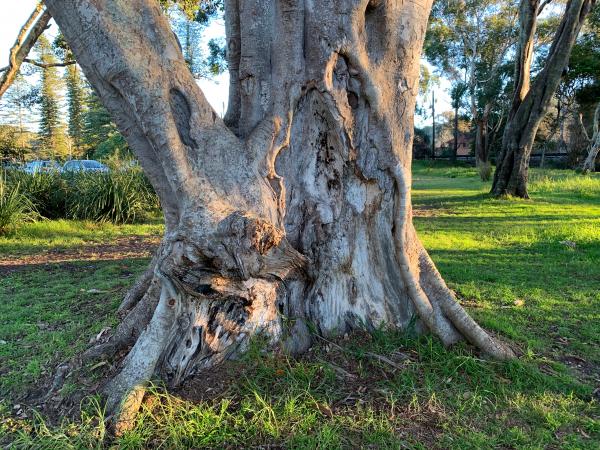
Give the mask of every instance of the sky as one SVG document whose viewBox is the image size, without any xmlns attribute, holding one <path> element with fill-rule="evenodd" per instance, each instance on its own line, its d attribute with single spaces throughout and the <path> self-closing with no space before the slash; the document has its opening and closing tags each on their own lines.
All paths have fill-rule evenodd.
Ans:
<svg viewBox="0 0 600 450">
<path fill-rule="evenodd" d="M 5 66 L 8 62 L 9 51 L 14 42 L 20 28 L 35 7 L 37 0 L 10 0 L 10 6 L 3 6 L 2 15 L 0 15 L 0 67 Z M 217 113 L 222 116 L 227 106 L 229 77 L 227 71 L 212 80 L 198 80 L 198 84 L 206 97 Z M 212 38 L 224 36 L 224 23 L 222 18 L 214 21 L 203 32 L 204 44 Z M 447 92 L 447 86 L 442 82 L 440 88 L 436 90 L 437 103 L 436 110 L 440 112 L 450 109 L 450 102 Z M 59 31 L 54 22 L 46 32 L 49 39 L 53 39 Z M 431 122 L 431 118 L 425 119 L 417 117 L 416 122 L 418 126 L 426 126 Z"/>
</svg>

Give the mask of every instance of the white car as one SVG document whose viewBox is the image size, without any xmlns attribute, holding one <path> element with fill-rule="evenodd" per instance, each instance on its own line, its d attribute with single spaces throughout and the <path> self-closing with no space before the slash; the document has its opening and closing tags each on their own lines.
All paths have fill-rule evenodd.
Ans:
<svg viewBox="0 0 600 450">
<path fill-rule="evenodd" d="M 62 172 L 96 172 L 105 173 L 109 172 L 108 167 L 101 163 L 97 161 L 93 160 L 72 160 L 66 162 L 62 168 Z"/>
<path fill-rule="evenodd" d="M 57 172 L 61 170 L 60 166 L 57 162 L 49 160 L 38 160 L 32 161 L 27 163 L 23 169 L 25 173 L 34 174 L 44 172 L 52 172 L 56 171 Z"/>
</svg>

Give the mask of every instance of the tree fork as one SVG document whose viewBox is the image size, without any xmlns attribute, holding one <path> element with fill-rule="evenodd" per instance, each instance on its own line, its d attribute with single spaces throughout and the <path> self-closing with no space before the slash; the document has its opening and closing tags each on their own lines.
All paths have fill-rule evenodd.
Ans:
<svg viewBox="0 0 600 450">
<path fill-rule="evenodd" d="M 522 0 L 520 8 L 520 31 L 515 68 L 515 88 L 512 106 L 504 132 L 501 149 L 497 157 L 497 165 L 490 194 L 498 197 L 508 195 L 525 198 L 529 197 L 527 189 L 529 162 L 534 141 L 538 128 L 546 113 L 559 84 L 562 73 L 568 63 L 572 48 L 587 16 L 596 3 L 596 0 L 569 0 L 566 5 L 564 14 L 555 36 L 543 69 L 531 85 L 530 80 L 530 73 L 533 56 L 533 47 L 538 14 L 547 5 L 549 1 L 531 0 Z"/>
<path fill-rule="evenodd" d="M 14 81 L 19 71 L 21 64 L 26 61 L 26 58 L 36 42 L 47 27 L 51 17 L 50 13 L 43 8 L 43 3 L 39 2 L 36 7 L 20 30 L 13 46 L 10 51 L 9 58 L 9 65 L 0 70 L 3 72 L 0 78 L 0 98 Z"/>
<path fill-rule="evenodd" d="M 465 338 L 495 358 L 512 358 L 512 352 L 491 338 L 465 312 L 448 289 L 418 239 L 412 223 L 410 163 L 415 99 L 418 88 L 419 61 L 431 0 L 407 2 L 354 0 L 277 1 L 243 0 L 226 2 L 227 36 L 232 84 L 226 121 L 221 120 L 207 102 L 188 69 L 167 21 L 154 0 L 47 0 L 48 6 L 86 75 L 138 157 L 164 206 L 166 232 L 149 273 L 142 277 L 129 296 L 138 299 L 152 273 L 149 291 L 138 303 L 128 298 L 121 311 L 153 306 L 151 318 L 137 337 L 117 376 L 108 382 L 108 410 L 117 411 L 120 404 L 125 427 L 140 404 L 146 383 L 155 376 L 173 387 L 198 372 L 244 351 L 252 335 L 265 335 L 271 345 L 297 354 L 307 349 L 311 341 L 306 322 L 314 323 L 321 335 L 332 335 L 365 326 L 374 329 L 382 324 L 403 329 L 418 316 L 418 328 L 436 334 L 447 346 Z"/>
</svg>

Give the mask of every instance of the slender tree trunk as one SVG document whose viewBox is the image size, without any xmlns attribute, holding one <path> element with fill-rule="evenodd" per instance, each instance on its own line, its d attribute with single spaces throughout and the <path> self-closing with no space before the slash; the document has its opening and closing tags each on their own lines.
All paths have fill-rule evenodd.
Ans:
<svg viewBox="0 0 600 450">
<path fill-rule="evenodd" d="M 468 316 L 449 290 L 417 237 L 411 218 L 411 148 L 420 56 L 431 0 L 406 2 L 342 0 L 285 1 L 243 0 L 225 2 L 232 96 L 225 122 L 212 110 L 188 70 L 176 40 L 157 3 L 150 0 L 47 0 L 48 5 L 85 73 L 132 147 L 161 198 L 167 232 L 150 269 L 128 297 L 123 320 L 110 342 L 88 354 L 111 355 L 118 348 L 132 346 L 117 375 L 107 386 L 109 411 L 124 398 L 123 417 L 138 408 L 147 381 L 156 376 L 171 385 L 242 352 L 253 335 L 260 334 L 292 353 L 301 353 L 312 343 L 307 324 L 312 323 L 320 334 L 331 335 L 361 327 L 375 328 L 382 324 L 403 329 L 417 316 L 418 329 L 432 331 L 446 346 L 464 338 L 496 358 L 509 358 L 513 353 L 490 337 Z"/>
<path fill-rule="evenodd" d="M 458 101 L 457 101 L 455 106 L 454 119 L 454 137 L 453 150 L 451 158 L 452 163 L 456 163 L 458 151 L 458 116 L 459 108 Z"/>
<path fill-rule="evenodd" d="M 43 5 L 40 1 L 36 7 L 20 30 L 13 46 L 10 51 L 9 58 L 9 65 L 3 69 L 2 77 L 0 75 L 0 98 L 6 91 L 17 77 L 20 68 L 38 39 L 47 27 L 51 17 L 48 11 L 44 11 Z"/>
<path fill-rule="evenodd" d="M 530 73 L 536 25 L 540 4 L 540 0 L 522 0 L 520 14 L 520 37 L 515 68 L 515 89 L 512 108 L 504 132 L 502 146 L 498 159 L 491 193 L 496 196 L 511 195 L 528 199 L 527 185 L 530 156 L 537 130 L 547 111 L 551 100 L 559 84 L 562 73 L 568 62 L 572 48 L 587 15 L 595 4 L 595 0 L 568 0 L 563 17 L 555 36 L 543 69 L 530 87 Z"/>
<path fill-rule="evenodd" d="M 435 156 L 436 144 L 436 127 L 435 106 L 435 91 L 432 90 L 432 102 L 431 106 L 432 110 L 432 143 L 431 156 L 432 160 L 434 160 L 436 155 Z"/>
<path fill-rule="evenodd" d="M 477 168 L 489 164 L 488 143 L 489 111 L 484 111 L 480 118 L 477 119 L 476 126 L 476 133 L 475 150 Z"/>
<path fill-rule="evenodd" d="M 600 151 L 600 102 L 596 108 L 594 116 L 594 122 L 593 135 L 590 141 L 590 145 L 587 157 L 583 163 L 582 168 L 582 172 L 585 174 L 596 171 L 596 161 L 598 154 Z"/>
</svg>

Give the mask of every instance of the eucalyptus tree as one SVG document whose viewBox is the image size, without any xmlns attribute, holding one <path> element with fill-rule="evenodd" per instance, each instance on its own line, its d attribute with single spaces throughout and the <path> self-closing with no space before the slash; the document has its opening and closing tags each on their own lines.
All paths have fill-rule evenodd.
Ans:
<svg viewBox="0 0 600 450">
<path fill-rule="evenodd" d="M 511 195 L 528 199 L 527 185 L 530 155 L 537 131 L 547 112 L 567 64 L 578 35 L 588 15 L 595 5 L 597 0 L 568 0 L 565 5 L 561 20 L 554 34 L 551 46 L 541 65 L 541 68 L 532 83 L 531 78 L 538 17 L 541 11 L 552 0 L 521 0 L 519 15 L 519 38 L 516 52 L 513 99 L 503 137 L 502 146 L 499 153 L 491 193 L 496 196 Z"/>
<path fill-rule="evenodd" d="M 475 144 L 475 153 L 478 166 L 489 164 L 489 147 L 488 136 L 490 121 L 499 96 L 507 79 L 504 66 L 516 39 L 515 26 L 517 14 L 516 2 L 503 0 L 441 0 L 434 3 L 432 16 L 429 24 L 425 47 L 425 52 L 428 60 L 442 71 L 452 82 L 455 92 L 460 94 L 463 85 L 469 100 L 469 106 L 476 135 Z"/>
<path fill-rule="evenodd" d="M 124 318 L 109 341 L 89 350 L 84 357 L 113 357 L 119 350 L 131 349 L 106 387 L 109 411 L 125 398 L 121 418 L 138 409 L 147 381 L 156 376 L 171 386 L 244 350 L 253 335 L 265 335 L 269 347 L 300 354 L 311 345 L 311 328 L 324 335 L 334 335 L 363 326 L 404 328 L 417 321 L 417 329 L 434 333 L 448 346 L 464 338 L 496 358 L 511 358 L 512 352 L 477 325 L 454 298 L 416 235 L 411 212 L 411 150 L 415 101 L 419 86 L 419 61 L 432 0 L 394 1 L 372 0 L 226 0 L 225 5 L 228 67 L 231 75 L 229 108 L 223 121 L 210 106 L 193 77 L 168 22 L 155 0 L 47 0 L 47 4 L 86 76 L 132 148 L 161 199 L 166 227 L 164 238 L 148 270 L 127 295 L 120 310 Z"/>
<path fill-rule="evenodd" d="M 585 30 L 573 49 L 569 62 L 568 69 L 563 77 L 563 84 L 575 86 L 575 97 L 580 107 L 579 119 L 585 114 L 591 117 L 592 136 L 588 134 L 582 119 L 581 124 L 582 134 L 588 145 L 587 153 L 581 165 L 582 173 L 594 172 L 596 163 L 600 147 L 600 25 L 600 7 L 596 6 L 589 16 Z"/>
</svg>

